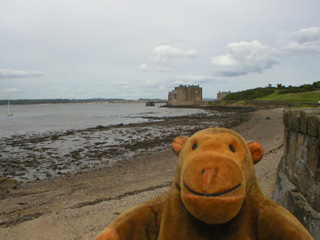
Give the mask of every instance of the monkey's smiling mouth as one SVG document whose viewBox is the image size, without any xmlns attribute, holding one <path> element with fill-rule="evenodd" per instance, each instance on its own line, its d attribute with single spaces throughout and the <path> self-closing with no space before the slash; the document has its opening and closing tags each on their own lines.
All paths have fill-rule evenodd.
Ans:
<svg viewBox="0 0 320 240">
<path fill-rule="evenodd" d="M 241 186 L 241 183 L 240 183 L 237 185 L 227 190 L 221 191 L 216 193 L 210 194 L 203 193 L 199 193 L 189 188 L 185 182 L 184 183 L 183 181 L 184 185 L 188 191 L 194 194 L 199 196 L 210 197 L 216 197 L 220 196 L 224 194 L 226 194 L 233 191 Z"/>
</svg>

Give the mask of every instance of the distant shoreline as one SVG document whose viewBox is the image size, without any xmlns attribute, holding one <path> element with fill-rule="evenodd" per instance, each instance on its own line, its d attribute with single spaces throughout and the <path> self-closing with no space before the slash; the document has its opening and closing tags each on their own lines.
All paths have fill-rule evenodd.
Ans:
<svg viewBox="0 0 320 240">
<path fill-rule="evenodd" d="M 80 103 L 85 104 L 90 103 L 145 103 L 149 101 L 153 101 L 164 102 L 167 100 L 157 99 L 145 99 L 131 100 L 114 98 L 110 99 L 98 99 L 95 98 L 91 99 L 26 99 L 10 100 L 10 104 L 13 105 L 25 105 L 46 104 L 59 104 Z M 8 104 L 8 100 L 2 100 L 4 99 L 0 100 L 0 105 L 6 105 Z"/>
</svg>

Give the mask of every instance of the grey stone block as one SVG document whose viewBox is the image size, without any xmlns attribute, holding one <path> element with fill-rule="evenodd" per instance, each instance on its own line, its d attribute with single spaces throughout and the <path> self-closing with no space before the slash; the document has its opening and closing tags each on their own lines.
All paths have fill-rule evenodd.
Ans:
<svg viewBox="0 0 320 240">
<path fill-rule="evenodd" d="M 308 131 L 308 122 L 309 114 L 305 111 L 301 111 L 300 116 L 300 131 L 303 133 L 307 133 Z"/>
<path fill-rule="evenodd" d="M 300 222 L 306 227 L 314 238 L 315 239 L 320 239 L 320 214 L 311 207 L 307 200 L 299 191 L 293 183 L 288 179 L 282 166 L 283 162 L 281 160 L 278 171 L 277 182 L 274 192 L 273 196 L 273 200 L 287 209 L 294 215 L 295 215 Z"/>
<path fill-rule="evenodd" d="M 320 121 L 319 116 L 315 115 L 311 115 L 310 117 L 309 115 L 308 122 L 308 134 L 309 134 L 316 137 L 318 136 L 318 124 Z"/>
<path fill-rule="evenodd" d="M 296 154 L 297 142 L 297 140 L 298 134 L 295 134 L 293 131 L 290 135 L 290 136 L 288 140 L 288 145 L 289 143 L 288 149 L 290 153 L 295 154 Z"/>
<path fill-rule="evenodd" d="M 308 157 L 307 161 L 310 168 L 313 173 L 316 173 L 318 168 L 319 154 L 319 146 L 311 145 L 309 145 L 308 156 Z"/>
<path fill-rule="evenodd" d="M 307 161 L 308 155 L 308 150 L 303 144 L 302 146 L 298 146 L 296 152 L 296 158 L 299 159 L 304 159 L 302 160 Z"/>
<path fill-rule="evenodd" d="M 305 134 L 299 133 L 297 139 L 297 145 L 300 146 L 300 147 L 305 145 L 306 137 L 309 137 Z"/>
<path fill-rule="evenodd" d="M 293 125 L 294 113 L 290 111 L 288 115 L 287 124 L 287 128 L 291 130 L 293 127 Z"/>
<path fill-rule="evenodd" d="M 292 129 L 298 132 L 300 131 L 300 113 L 299 115 L 297 114 L 293 114 L 292 119 Z"/>
<path fill-rule="evenodd" d="M 285 127 L 286 129 L 288 125 L 288 123 L 289 109 L 284 109 L 283 116 L 283 123 Z"/>
<path fill-rule="evenodd" d="M 313 174 L 306 161 L 300 159 L 296 161 L 294 171 L 294 177 L 292 182 L 295 184 L 303 195 L 307 195 L 308 190 L 314 175 Z"/>
</svg>

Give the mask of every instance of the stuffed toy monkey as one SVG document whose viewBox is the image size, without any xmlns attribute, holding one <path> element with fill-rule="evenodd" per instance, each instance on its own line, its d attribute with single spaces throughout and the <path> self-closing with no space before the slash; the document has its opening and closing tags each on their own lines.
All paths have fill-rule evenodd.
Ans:
<svg viewBox="0 0 320 240">
<path fill-rule="evenodd" d="M 225 239 L 232 239 L 236 240 L 247 239 L 272 240 L 280 239 L 297 240 L 313 239 L 309 233 L 295 217 L 285 209 L 263 195 L 259 184 L 254 172 L 254 164 L 261 160 L 263 153 L 263 148 L 259 143 L 251 141 L 247 142 L 238 134 L 232 130 L 221 128 L 209 128 L 196 133 L 191 137 L 176 137 L 172 144 L 172 150 L 179 158 L 175 177 L 170 190 L 159 197 L 130 209 L 119 216 L 108 225 L 106 229 L 99 234 L 96 240 L 149 240 L 153 239 L 164 240 L 197 240 L 208 239 L 212 240 Z"/>
</svg>

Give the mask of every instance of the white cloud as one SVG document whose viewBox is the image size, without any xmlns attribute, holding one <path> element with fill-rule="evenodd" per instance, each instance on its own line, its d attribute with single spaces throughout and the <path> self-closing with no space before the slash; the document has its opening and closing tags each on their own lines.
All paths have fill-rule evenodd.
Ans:
<svg viewBox="0 0 320 240">
<path fill-rule="evenodd" d="M 284 32 L 279 35 L 277 43 L 280 48 L 281 49 L 287 52 L 320 52 L 320 28 L 318 27 L 313 27 L 309 28 L 304 28 L 297 31 L 291 33 L 287 32 Z"/>
<path fill-rule="evenodd" d="M 9 93 L 13 93 L 22 92 L 20 90 L 14 87 L 11 88 L 3 91 L 4 92 Z"/>
<path fill-rule="evenodd" d="M 168 68 L 165 68 L 157 66 L 150 66 L 146 64 L 142 64 L 137 68 L 141 71 L 148 71 L 163 72 L 167 72 L 172 70 Z"/>
<path fill-rule="evenodd" d="M 4 69 L 0 69 L 0 78 L 25 78 L 29 77 L 38 76 L 43 74 L 43 72 L 35 71 L 26 71 L 14 70 Z"/>
<path fill-rule="evenodd" d="M 199 54 L 196 50 L 192 49 L 188 50 L 184 50 L 172 47 L 170 44 L 166 44 L 156 47 L 153 51 L 153 53 L 151 59 L 152 61 L 157 63 L 168 64 L 169 60 L 173 58 L 190 58 L 197 57 Z"/>
<path fill-rule="evenodd" d="M 173 47 L 169 44 L 165 44 L 159 46 L 154 49 L 151 58 L 151 64 L 142 63 L 138 68 L 141 71 L 163 72 L 173 71 L 172 70 L 168 68 L 162 66 L 168 64 L 170 59 L 177 58 L 190 58 L 197 57 L 199 54 L 196 50 L 192 49 L 188 50 L 184 50 L 177 48 Z"/>
<path fill-rule="evenodd" d="M 245 42 L 247 41 L 229 43 L 226 48 L 229 54 L 212 57 L 211 59 L 211 63 L 214 68 L 214 75 L 228 77 L 235 76 L 246 75 L 250 73 L 261 73 L 265 69 L 271 68 L 271 67 L 279 62 L 277 55 L 277 50 L 269 46 L 263 44 L 257 40 L 250 42 Z"/>
</svg>

